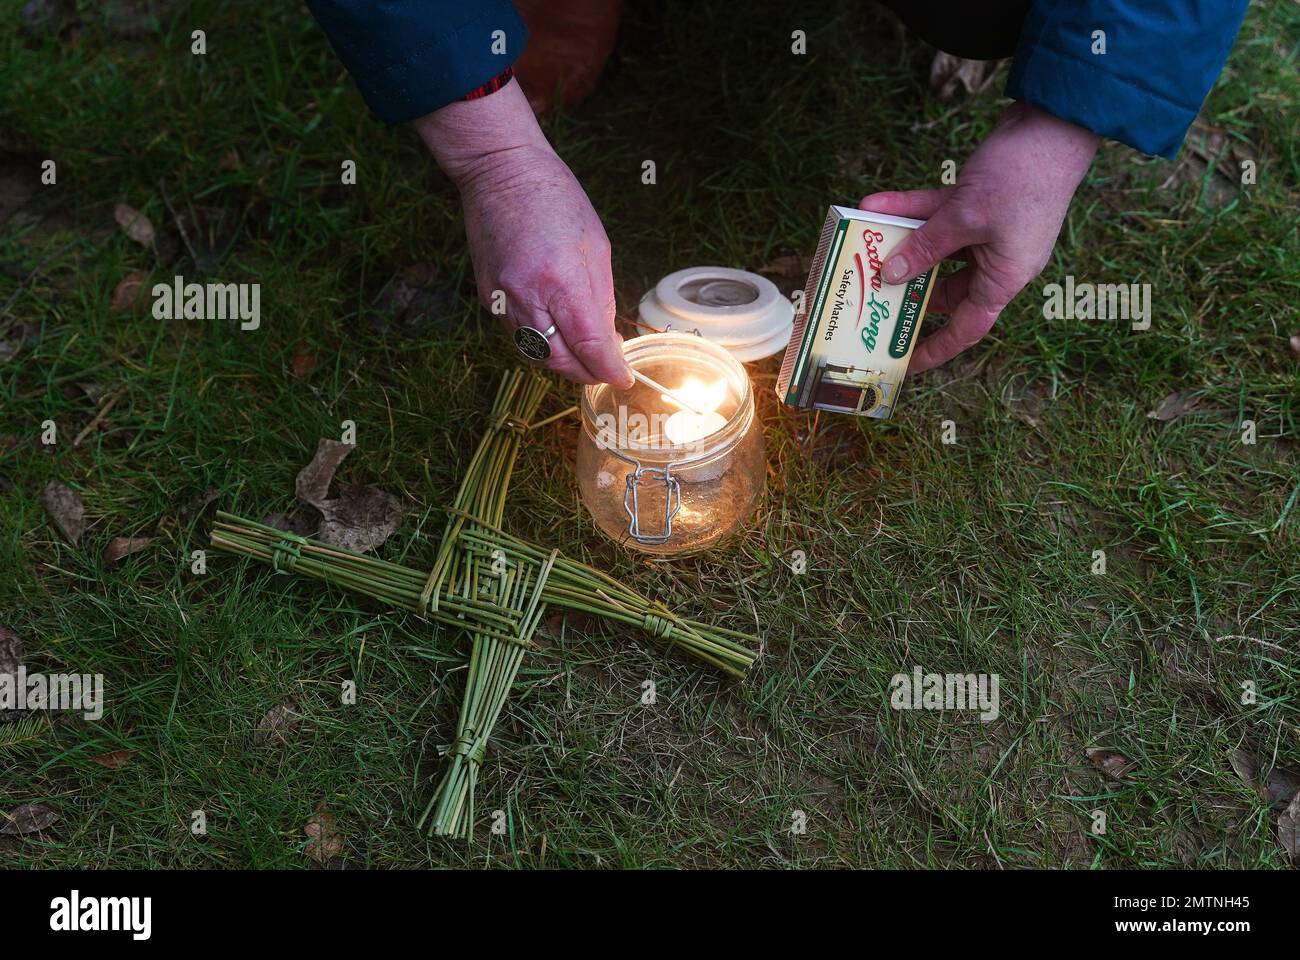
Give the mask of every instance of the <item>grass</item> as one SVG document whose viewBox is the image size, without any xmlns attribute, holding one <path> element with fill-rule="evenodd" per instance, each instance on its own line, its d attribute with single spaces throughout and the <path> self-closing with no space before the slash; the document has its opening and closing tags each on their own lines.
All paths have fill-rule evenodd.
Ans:
<svg viewBox="0 0 1300 960">
<path fill-rule="evenodd" d="M 121 39 L 84 3 L 82 32 L 59 40 L 24 32 L 13 0 L 0 39 L 0 170 L 10 208 L 0 239 L 0 332 L 24 322 L 33 328 L 15 359 L 0 363 L 0 621 L 26 640 L 28 670 L 104 673 L 109 703 L 104 717 L 0 726 L 0 809 L 41 801 L 60 816 L 43 836 L 0 837 L 2 866 L 311 867 L 303 826 L 323 801 L 336 816 L 347 866 L 1283 867 L 1271 810 L 1230 767 L 1234 748 L 1300 770 L 1300 454 L 1296 442 L 1300 363 L 1286 339 L 1299 331 L 1300 11 L 1287 2 L 1255 3 L 1202 119 L 1258 167 L 1258 182 L 1215 204 L 1209 175 L 1107 144 L 1077 198 L 1052 262 L 982 344 L 945 369 L 910 381 L 896 419 L 884 424 L 785 411 L 770 394 L 776 361 L 754 367 L 771 465 L 769 495 L 746 535 L 698 559 L 649 565 L 603 541 L 581 509 L 571 475 L 574 423 L 545 428 L 522 454 L 505 520 L 509 529 L 602 568 L 697 618 L 764 634 L 763 657 L 743 684 L 662 655 L 637 635 L 577 617 L 548 621 L 546 647 L 527 657 L 479 777 L 480 828 L 472 845 L 419 835 L 413 826 L 439 777 L 466 676 L 464 636 L 228 557 L 189 573 L 218 508 L 257 517 L 292 506 L 294 474 L 353 419 L 359 447 L 338 476 L 398 493 L 410 514 L 382 556 L 426 565 L 510 349 L 475 305 L 455 195 L 410 133 L 374 123 L 310 17 L 298 8 L 177 2 L 154 36 Z M 688 7 L 631 3 L 616 59 L 590 102 L 545 124 L 608 225 L 622 310 L 667 271 L 709 261 L 753 269 L 813 249 L 825 207 L 879 189 L 934 185 L 943 159 L 963 160 L 1000 112 L 996 96 L 942 105 L 926 93 L 927 48 L 888 21 L 851 11 L 792 24 L 780 4 L 737 29 L 732 7 L 709 0 Z M 206 279 L 262 284 L 262 329 L 113 313 L 110 295 L 129 270 L 204 279 L 176 232 L 163 190 L 214 259 Z M 1152 283 L 1153 328 L 1041 318 L 1041 286 L 1070 274 L 1081 280 Z M 889 678 L 912 669 L 999 674 L 1001 715 L 890 710 Z M 412 325 L 373 322 L 371 305 L 391 276 L 417 262 L 437 269 L 427 311 Z M 77 548 L 60 539 L 39 501 L 52 476 L 82 495 L 90 525 Z M 112 222 L 116 202 L 141 208 L 160 229 L 160 252 L 138 248 Z M 288 702 L 302 715 L 283 743 L 254 744 L 258 718 Z M 1090 745 L 1117 750 L 1138 764 L 1123 782 L 1102 776 L 1083 755 Z M 1199 391 L 1194 411 L 1167 424 L 1146 417 L 1171 391 Z M 71 445 L 96 408 L 79 383 L 121 395 L 103 426 Z M 151 548 L 106 566 L 100 553 L 113 536 L 154 536 Z M 58 161 L 58 186 L 30 185 L 44 158 Z M 303 379 L 289 373 L 295 349 L 318 359 Z M 788 54 L 793 28 L 808 30 L 809 56 Z M 136 752 L 116 770 L 92 760 L 120 748 Z M 194 26 L 207 30 L 207 56 L 188 53 Z M 342 160 L 357 160 L 358 186 L 339 185 Z M 45 419 L 59 425 L 58 445 L 39 444 Z M 1239 442 L 1244 418 L 1258 423 L 1258 444 Z M 640 184 L 644 159 L 656 160 L 657 185 Z M 194 810 L 205 812 L 207 836 L 190 835 Z M 1241 682 L 1255 682 L 1258 702 L 1241 704 Z M 1095 549 L 1107 553 L 1106 575 L 1091 573 Z"/>
</svg>

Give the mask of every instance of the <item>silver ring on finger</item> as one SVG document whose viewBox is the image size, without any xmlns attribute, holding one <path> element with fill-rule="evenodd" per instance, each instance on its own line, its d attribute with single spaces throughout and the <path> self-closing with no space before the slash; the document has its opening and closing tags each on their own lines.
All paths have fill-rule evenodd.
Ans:
<svg viewBox="0 0 1300 960">
<path fill-rule="evenodd" d="M 530 360 L 540 363 L 549 359 L 552 354 L 549 340 L 557 331 L 556 324 L 551 324 L 546 330 L 542 331 L 532 327 L 520 326 L 515 328 L 513 335 L 515 345 L 520 354 Z"/>
</svg>

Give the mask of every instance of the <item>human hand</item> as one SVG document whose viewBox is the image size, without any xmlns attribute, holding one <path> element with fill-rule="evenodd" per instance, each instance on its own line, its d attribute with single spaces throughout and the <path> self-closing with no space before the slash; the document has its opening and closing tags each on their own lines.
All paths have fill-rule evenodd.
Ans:
<svg viewBox="0 0 1300 960">
<path fill-rule="evenodd" d="M 862 198 L 860 209 L 929 221 L 898 245 L 883 265 L 882 276 L 887 283 L 903 283 L 953 255 L 969 265 L 936 281 L 929 309 L 949 315 L 949 323 L 917 343 L 908 371 L 917 372 L 942 364 L 982 340 L 1011 299 L 1041 272 L 1050 256 L 1074 192 L 1087 170 L 1101 138 L 1025 103 L 1015 103 L 961 169 L 956 186 L 940 189 L 877 193 Z"/>
<path fill-rule="evenodd" d="M 614 324 L 615 304 L 608 238 L 581 185 L 547 142 L 517 84 L 513 83 L 481 99 L 448 105 L 416 123 L 423 137 L 460 190 L 479 296 L 490 307 L 498 290 L 504 293 L 506 327 L 526 326 L 545 332 L 553 323 L 558 330 L 549 340 L 552 353 L 545 366 L 580 384 L 609 383 L 626 389 L 633 383 Z"/>
</svg>

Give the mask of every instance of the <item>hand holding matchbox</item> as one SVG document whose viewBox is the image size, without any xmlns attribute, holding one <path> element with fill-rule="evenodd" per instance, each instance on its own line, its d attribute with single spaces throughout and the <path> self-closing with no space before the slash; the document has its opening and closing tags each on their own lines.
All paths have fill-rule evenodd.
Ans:
<svg viewBox="0 0 1300 960">
<path fill-rule="evenodd" d="M 776 387 L 777 394 L 788 405 L 885 419 L 893 413 L 930 294 L 936 267 L 902 284 L 885 283 L 880 269 L 894 248 L 924 221 L 834 206 L 830 207 L 805 290 L 802 310 L 796 318 Z"/>
</svg>

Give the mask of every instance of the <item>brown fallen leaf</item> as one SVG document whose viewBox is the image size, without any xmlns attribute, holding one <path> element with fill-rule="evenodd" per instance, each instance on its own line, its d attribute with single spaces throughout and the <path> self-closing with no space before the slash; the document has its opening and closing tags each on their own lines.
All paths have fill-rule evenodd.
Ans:
<svg viewBox="0 0 1300 960">
<path fill-rule="evenodd" d="M 9 628 L 0 625 L 0 674 L 15 675 L 23 662 L 25 651 L 23 643 L 19 636 Z"/>
<path fill-rule="evenodd" d="M 15 808 L 7 813 L 0 811 L 0 834 L 11 835 L 23 835 L 40 832 L 47 828 L 58 819 L 57 814 L 52 808 L 44 804 L 25 804 Z"/>
<path fill-rule="evenodd" d="M 293 704 L 281 704 L 271 709 L 259 719 L 255 727 L 253 740 L 256 746 L 263 746 L 273 742 L 288 743 L 287 735 L 302 717 Z"/>
<path fill-rule="evenodd" d="M 1274 765 L 1270 767 L 1265 775 L 1261 777 L 1260 772 L 1264 765 L 1254 754 L 1242 748 L 1237 748 L 1230 756 L 1230 764 L 1239 777 L 1266 802 L 1275 810 L 1283 810 L 1300 791 L 1300 774 L 1286 768 Z"/>
<path fill-rule="evenodd" d="M 1230 764 L 1241 780 L 1254 790 L 1258 790 L 1258 766 L 1253 754 L 1241 748 L 1234 749 L 1229 757 Z"/>
<path fill-rule="evenodd" d="M 1266 776 L 1262 789 L 1262 797 L 1271 804 L 1274 809 L 1279 809 L 1290 802 L 1300 791 L 1300 776 L 1295 771 L 1278 767 L 1272 767 Z"/>
<path fill-rule="evenodd" d="M 401 501 L 393 494 L 370 485 L 353 485 L 347 488 L 336 499 L 327 499 L 328 488 L 339 465 L 354 450 L 353 446 L 322 437 L 313 460 L 297 476 L 295 486 L 297 497 L 321 512 L 323 520 L 314 537 L 324 542 L 358 552 L 374 550 L 385 542 L 399 526 L 403 515 Z"/>
<path fill-rule="evenodd" d="M 23 664 L 25 653 L 24 645 L 20 637 L 7 627 L 0 626 L 0 674 L 15 678 Z M 13 722 L 21 718 L 24 714 L 22 710 L 12 709 L 10 710 L 0 710 L 0 723 Z M 10 679 L 10 683 L 16 682 Z"/>
<path fill-rule="evenodd" d="M 108 769 L 118 769 L 125 765 L 135 755 L 136 751 L 123 748 L 90 758 L 96 763 Z"/>
<path fill-rule="evenodd" d="M 1019 374 L 1013 374 L 999 390 L 1002 401 L 1009 411 L 1031 428 L 1036 428 L 1039 424 L 1044 412 L 1048 408 L 1051 395 L 1051 384 L 1040 381 L 1032 381 Z"/>
<path fill-rule="evenodd" d="M 112 295 L 110 303 L 110 310 L 115 313 L 127 313 L 133 311 L 142 303 L 144 286 L 149 274 L 143 270 L 132 270 L 117 284 Z"/>
<path fill-rule="evenodd" d="M 295 490 L 299 499 L 318 508 L 326 500 L 329 486 L 338 467 L 355 448 L 354 444 L 347 444 L 326 438 L 321 438 L 312 461 L 298 473 L 295 483 Z"/>
<path fill-rule="evenodd" d="M 94 382 L 75 382 L 74 386 L 89 400 L 94 404 L 98 404 L 106 394 L 107 388 L 102 384 Z"/>
<path fill-rule="evenodd" d="M 1172 393 L 1165 397 L 1155 409 L 1147 414 L 1148 418 L 1156 419 L 1163 422 L 1175 420 L 1194 408 L 1198 399 L 1196 391 L 1191 389 L 1188 389 Z"/>
<path fill-rule="evenodd" d="M 1241 189 L 1241 160 L 1249 158 L 1239 151 L 1247 147 L 1231 140 L 1226 131 L 1198 119 L 1185 137 L 1184 148 L 1177 164 L 1166 183 L 1189 183 L 1201 199 L 1214 209 L 1224 207 L 1237 197 Z"/>
<path fill-rule="evenodd" d="M 1297 794 L 1278 818 L 1278 841 L 1293 863 L 1300 864 L 1300 794 Z"/>
<path fill-rule="evenodd" d="M 41 498 L 46 510 L 67 539 L 75 545 L 83 534 L 85 509 L 81 500 L 71 489 L 60 481 L 51 479 L 47 484 Z"/>
<path fill-rule="evenodd" d="M 983 61 L 961 58 L 939 50 L 931 64 L 929 80 L 931 91 L 940 102 L 952 99 L 962 87 L 969 94 L 979 93 L 988 88 L 993 81 L 1004 60 Z"/>
<path fill-rule="evenodd" d="M 128 537 L 115 537 L 109 543 L 103 553 L 102 559 L 105 564 L 113 563 L 130 554 L 147 548 L 152 541 L 151 537 L 132 538 Z"/>
<path fill-rule="evenodd" d="M 127 204 L 119 202 L 114 209 L 114 217 L 116 221 L 130 239 L 143 247 L 150 248 L 154 245 L 155 231 L 151 220 L 144 214 Z"/>
<path fill-rule="evenodd" d="M 1098 770 L 1117 780 L 1123 779 L 1125 775 L 1137 767 L 1137 763 L 1116 752 L 1094 747 L 1086 748 L 1085 754 Z"/>
<path fill-rule="evenodd" d="M 316 535 L 317 540 L 357 552 L 365 552 L 379 548 L 395 531 L 401 523 L 404 511 L 399 497 L 373 486 L 352 485 L 344 490 L 338 498 L 323 501 L 316 505 L 323 515 L 323 521 Z"/>
<path fill-rule="evenodd" d="M 322 800 L 304 827 L 304 832 L 310 839 L 303 851 L 317 863 L 325 864 L 343 851 L 343 835 L 338 827 L 334 816 Z"/>
<path fill-rule="evenodd" d="M 294 376 L 300 379 L 306 376 L 313 370 L 317 363 L 317 357 L 305 342 L 299 342 L 294 348 L 290 361 L 291 371 Z"/>
</svg>

